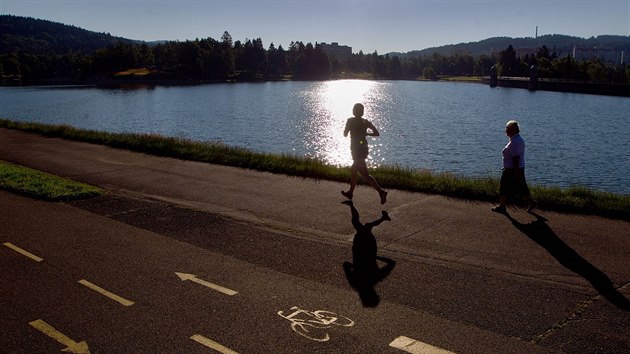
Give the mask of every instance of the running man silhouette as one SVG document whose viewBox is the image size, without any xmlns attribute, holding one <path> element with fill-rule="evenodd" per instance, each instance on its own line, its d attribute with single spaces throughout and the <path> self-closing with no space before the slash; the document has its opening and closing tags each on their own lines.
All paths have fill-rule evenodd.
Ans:
<svg viewBox="0 0 630 354">
<path fill-rule="evenodd" d="M 381 204 L 386 203 L 387 192 L 381 188 L 377 181 L 369 174 L 366 162 L 369 153 L 369 149 L 366 137 L 371 136 L 375 137 L 381 135 L 376 128 L 369 120 L 363 118 L 364 108 L 362 104 L 358 103 L 353 106 L 353 117 L 347 119 L 344 131 L 344 138 L 350 133 L 351 143 L 351 151 L 353 162 L 351 169 L 351 177 L 350 188 L 347 192 L 342 190 L 341 194 L 352 201 L 354 191 L 358 180 L 359 172 L 371 187 L 372 186 L 379 194 Z"/>
</svg>

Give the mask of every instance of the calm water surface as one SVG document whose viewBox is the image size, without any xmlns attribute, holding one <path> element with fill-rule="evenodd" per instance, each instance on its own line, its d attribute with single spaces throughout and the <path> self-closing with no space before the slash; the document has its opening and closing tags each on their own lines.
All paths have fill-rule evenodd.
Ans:
<svg viewBox="0 0 630 354">
<path fill-rule="evenodd" d="M 556 186 L 582 185 L 630 195 L 630 98 L 487 87 L 475 84 L 428 82 L 340 80 L 340 81 L 247 83 L 125 89 L 37 87 L 0 87 L 0 117 L 13 120 L 72 125 L 76 127 L 115 132 L 155 133 L 204 141 L 216 141 L 264 152 L 312 156 L 337 165 L 350 165 L 349 138 L 343 138 L 342 130 L 355 102 L 363 102 L 366 108 L 365 117 L 373 121 L 381 133 L 380 137 L 371 139 L 370 165 L 397 165 L 455 173 L 472 177 L 500 176 L 501 150 L 507 141 L 504 131 L 505 121 L 517 118 L 527 145 L 526 166 L 529 183 Z"/>
</svg>

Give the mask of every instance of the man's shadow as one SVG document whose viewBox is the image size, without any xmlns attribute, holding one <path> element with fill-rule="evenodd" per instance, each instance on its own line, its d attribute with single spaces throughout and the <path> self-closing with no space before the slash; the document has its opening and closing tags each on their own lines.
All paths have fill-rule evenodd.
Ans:
<svg viewBox="0 0 630 354">
<path fill-rule="evenodd" d="M 385 257 L 377 256 L 377 243 L 375 237 L 372 232 L 373 227 L 380 225 L 384 221 L 391 221 L 387 213 L 383 210 L 381 218 L 369 223 L 363 224 L 360 221 L 359 214 L 351 201 L 345 201 L 344 204 L 350 206 L 352 214 L 352 223 L 356 231 L 352 246 L 353 262 L 344 262 L 343 267 L 346 277 L 349 283 L 358 293 L 364 307 L 375 307 L 380 303 L 380 298 L 375 289 L 376 285 L 388 276 L 396 264 L 395 261 Z M 384 262 L 385 266 L 380 269 L 377 260 Z"/>
<path fill-rule="evenodd" d="M 610 278 L 604 273 L 586 260 L 559 238 L 551 228 L 546 224 L 547 219 L 533 212 L 528 212 L 532 215 L 536 217 L 536 220 L 526 224 L 521 223 L 506 212 L 503 214 L 511 221 L 513 225 L 532 240 L 545 249 L 551 255 L 558 260 L 561 265 L 589 281 L 595 290 L 602 296 L 619 308 L 630 311 L 630 301 L 623 296 L 614 286 Z"/>
</svg>

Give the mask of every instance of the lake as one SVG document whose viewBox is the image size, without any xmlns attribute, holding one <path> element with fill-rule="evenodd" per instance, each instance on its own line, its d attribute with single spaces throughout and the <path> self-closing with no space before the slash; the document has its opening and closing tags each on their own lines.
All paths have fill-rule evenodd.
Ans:
<svg viewBox="0 0 630 354">
<path fill-rule="evenodd" d="M 263 152 L 312 156 L 334 165 L 350 165 L 349 140 L 342 135 L 346 119 L 350 116 L 355 102 L 365 104 L 365 117 L 371 120 L 381 132 L 381 137 L 370 139 L 370 165 L 396 165 L 442 172 L 450 172 L 471 177 L 500 176 L 502 147 L 508 142 L 503 129 L 507 120 L 517 119 L 521 126 L 521 134 L 527 142 L 526 171 L 530 184 L 557 186 L 579 185 L 630 195 L 630 98 L 527 90 L 462 83 L 402 81 L 335 80 L 252 83 L 227 83 L 191 86 L 164 86 L 125 88 L 70 87 L 0 87 L 0 117 L 11 120 L 70 125 L 79 128 L 116 132 L 154 133 L 202 141 L 213 141 Z"/>
</svg>

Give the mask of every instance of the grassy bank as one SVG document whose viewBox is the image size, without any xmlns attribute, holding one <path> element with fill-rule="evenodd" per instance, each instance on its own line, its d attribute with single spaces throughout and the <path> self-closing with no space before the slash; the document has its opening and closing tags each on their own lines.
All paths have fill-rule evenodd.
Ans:
<svg viewBox="0 0 630 354">
<path fill-rule="evenodd" d="M 5 190 L 39 199 L 51 201 L 66 201 L 87 198 L 103 194 L 105 192 L 99 188 L 80 183 L 21 166 L 15 165 L 4 161 L 0 161 L 0 189 Z"/>
<path fill-rule="evenodd" d="M 88 130 L 83 130 L 63 125 L 48 125 L 33 123 L 21 123 L 0 119 L 0 127 L 16 129 L 39 134 L 127 149 L 149 154 L 237 167 L 301 177 L 345 182 L 349 181 L 349 168 L 328 165 L 316 159 L 285 155 L 277 155 L 262 153 L 240 148 L 230 147 L 216 143 L 199 142 L 184 139 L 145 134 L 132 134 L 110 133 Z M 383 187 L 415 192 L 421 192 L 479 201 L 498 201 L 499 178 L 469 178 L 447 173 L 434 173 L 430 171 L 393 166 L 383 166 L 370 171 Z M 583 187 L 560 188 L 537 186 L 531 186 L 532 195 L 539 203 L 539 207 L 543 209 L 584 214 L 592 214 L 609 217 L 630 220 L 630 196 L 620 195 L 597 191 Z"/>
</svg>

